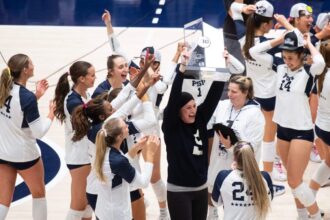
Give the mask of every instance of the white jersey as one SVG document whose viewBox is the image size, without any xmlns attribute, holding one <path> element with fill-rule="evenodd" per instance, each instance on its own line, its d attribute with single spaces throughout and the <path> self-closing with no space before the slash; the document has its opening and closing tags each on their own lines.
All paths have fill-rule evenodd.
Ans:
<svg viewBox="0 0 330 220">
<path fill-rule="evenodd" d="M 141 174 L 133 168 L 130 164 L 129 160 L 124 156 L 122 152 L 114 148 L 110 147 L 107 151 L 104 159 L 103 172 L 107 178 L 107 182 L 103 184 L 99 192 L 96 207 L 96 216 L 101 220 L 113 219 L 130 220 L 132 219 L 131 205 L 130 194 L 130 189 L 129 184 L 133 185 L 134 187 L 143 188 L 147 187 L 150 181 L 151 176 L 153 167 L 153 164 L 147 162 L 145 165 L 144 172 L 145 173 Z M 110 213 L 106 213 L 107 210 Z"/>
<path fill-rule="evenodd" d="M 276 101 L 273 119 L 273 121 L 283 127 L 299 130 L 309 130 L 313 128 L 313 126 L 309 104 L 308 98 L 312 88 L 313 82 L 315 76 L 321 74 L 325 66 L 323 57 L 319 54 L 312 57 L 314 63 L 310 66 L 303 66 L 294 71 L 290 70 L 287 65 L 283 64 L 283 60 L 271 55 L 266 52 L 272 48 L 269 41 L 267 41 L 254 46 L 250 49 L 250 53 L 253 58 L 276 70 L 277 74 L 276 93 Z"/>
<path fill-rule="evenodd" d="M 252 79 L 253 83 L 254 95 L 255 97 L 264 99 L 269 98 L 275 97 L 276 77 L 276 73 L 270 66 L 264 65 L 256 60 L 251 60 L 245 59 L 246 69 L 247 76 L 248 76 Z M 256 37 L 255 40 L 255 45 L 256 45 L 269 39 L 262 37 Z"/>
<path fill-rule="evenodd" d="M 246 141 L 250 142 L 254 149 L 256 160 L 259 161 L 261 154 L 261 144 L 263 139 L 265 120 L 260 108 L 259 104 L 253 100 L 248 101 L 245 106 L 242 107 L 241 110 L 236 111 L 230 101 L 231 100 L 223 100 L 225 101 L 220 101 L 208 124 L 208 129 L 212 128 L 214 124 L 221 123 L 227 126 L 230 123 L 232 123 L 231 129 L 235 130 L 237 136 L 239 140 Z M 213 184 L 217 175 L 220 170 L 230 169 L 233 161 L 233 148 L 225 149 L 222 147 L 220 145 L 219 139 L 217 133 L 214 136 L 208 172 L 208 180 L 209 192 L 213 188 Z"/>
<path fill-rule="evenodd" d="M 320 95 L 319 99 L 319 103 L 318 107 L 316 120 L 315 124 L 321 129 L 325 131 L 330 132 L 330 68 L 328 68 L 328 70 L 325 76 L 325 78 L 323 84 L 323 88 Z"/>
<path fill-rule="evenodd" d="M 88 102 L 90 99 L 90 94 L 86 99 L 73 90 L 71 90 L 64 100 L 64 110 L 66 118 L 65 119 L 65 160 L 67 164 L 74 165 L 81 165 L 90 163 L 90 158 L 88 154 L 89 144 L 87 137 L 85 135 L 80 141 L 73 142 L 72 139 L 74 133 L 72 127 L 71 119 L 71 115 L 75 108 L 78 106 Z"/>
<path fill-rule="evenodd" d="M 214 188 L 212 192 L 212 201 L 214 205 L 218 206 L 223 205 L 224 209 L 224 220 L 240 220 L 244 219 L 251 220 L 257 220 L 257 216 L 253 202 L 253 196 L 251 191 L 249 191 L 249 187 L 246 182 L 242 177 L 242 171 L 236 170 L 224 170 L 219 173 L 214 183 Z M 267 172 L 261 172 L 263 178 L 264 184 L 267 190 L 270 201 L 273 197 L 273 185 L 270 177 Z"/>
<path fill-rule="evenodd" d="M 12 162 L 26 162 L 34 160 L 40 157 L 40 149 L 37 147 L 36 138 L 42 138 L 51 125 L 51 121 L 48 117 L 46 120 L 42 120 L 39 114 L 37 100 L 35 95 L 24 87 L 18 84 L 14 83 L 13 87 L 10 92 L 10 94 L 4 104 L 0 109 L 0 159 Z"/>
</svg>

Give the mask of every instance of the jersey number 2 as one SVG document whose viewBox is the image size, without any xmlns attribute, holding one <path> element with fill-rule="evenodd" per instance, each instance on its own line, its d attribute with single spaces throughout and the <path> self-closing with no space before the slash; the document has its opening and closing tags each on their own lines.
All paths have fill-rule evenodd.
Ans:
<svg viewBox="0 0 330 220">
<path fill-rule="evenodd" d="M 10 113 L 10 105 L 12 98 L 12 96 L 9 96 L 6 100 L 4 104 L 4 105 L 6 108 L 6 112 L 9 113 Z"/>
<path fill-rule="evenodd" d="M 244 190 L 244 186 L 242 182 L 233 182 L 232 185 L 234 188 L 233 192 L 232 190 L 233 196 L 233 200 L 242 201 L 244 201 L 244 195 L 240 195 Z"/>
</svg>

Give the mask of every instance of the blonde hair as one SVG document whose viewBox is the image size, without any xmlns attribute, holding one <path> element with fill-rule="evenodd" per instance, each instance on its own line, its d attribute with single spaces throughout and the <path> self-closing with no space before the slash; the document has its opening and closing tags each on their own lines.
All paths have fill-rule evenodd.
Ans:
<svg viewBox="0 0 330 220">
<path fill-rule="evenodd" d="M 254 92 L 252 80 L 250 77 L 239 75 L 234 75 L 234 76 L 230 78 L 229 83 L 234 83 L 238 85 L 240 90 L 244 93 L 247 93 L 247 99 L 253 99 L 254 97 Z"/>
<path fill-rule="evenodd" d="M 104 182 L 107 180 L 106 179 L 103 172 L 103 165 L 107 147 L 112 145 L 117 142 L 117 137 L 122 134 L 122 128 L 119 122 L 123 120 L 119 118 L 111 118 L 113 119 L 106 120 L 103 125 L 101 130 L 98 133 L 96 139 L 96 152 L 95 156 L 94 167 L 96 174 L 96 175 L 100 181 Z"/>
<path fill-rule="evenodd" d="M 243 174 L 243 177 L 246 181 L 248 186 L 252 193 L 253 197 L 254 205 L 257 215 L 257 219 L 265 219 L 266 216 L 270 208 L 270 200 L 268 196 L 268 193 L 257 163 L 255 157 L 253 149 L 250 143 L 244 141 L 240 141 L 235 144 L 234 149 L 234 160 L 236 161 L 238 169 L 242 170 Z"/>
<path fill-rule="evenodd" d="M 4 105 L 8 97 L 13 86 L 14 80 L 19 78 L 21 73 L 23 69 L 28 67 L 29 63 L 29 58 L 27 55 L 23 54 L 16 54 L 9 59 L 7 68 L 3 69 L 0 79 L 0 109 Z"/>
</svg>

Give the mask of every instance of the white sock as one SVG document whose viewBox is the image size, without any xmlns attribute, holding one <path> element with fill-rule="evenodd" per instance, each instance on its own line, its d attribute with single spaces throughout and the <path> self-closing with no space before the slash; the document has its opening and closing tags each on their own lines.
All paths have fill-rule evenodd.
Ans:
<svg viewBox="0 0 330 220">
<path fill-rule="evenodd" d="M 310 215 L 310 219 L 313 220 L 321 220 L 322 219 L 321 216 L 320 210 L 318 210 L 318 212 L 312 215 Z"/>
<path fill-rule="evenodd" d="M 208 216 L 212 216 L 213 217 L 218 216 L 218 211 L 217 207 L 209 205 L 208 206 Z"/>
<path fill-rule="evenodd" d="M 84 210 L 82 211 L 75 210 L 71 209 L 70 208 L 67 214 L 66 219 L 67 220 L 81 220 L 84 214 Z"/>
<path fill-rule="evenodd" d="M 33 220 L 47 220 L 47 203 L 46 198 L 33 198 L 32 207 L 32 212 Z"/>
<path fill-rule="evenodd" d="M 297 208 L 298 216 L 300 219 L 308 219 L 308 213 L 306 208 Z"/>
<path fill-rule="evenodd" d="M 0 220 L 5 220 L 6 217 L 9 210 L 9 207 L 8 207 L 4 205 L 0 204 Z"/>
<path fill-rule="evenodd" d="M 160 208 L 160 217 L 164 218 L 167 217 L 168 217 L 168 213 L 167 208 Z"/>
</svg>

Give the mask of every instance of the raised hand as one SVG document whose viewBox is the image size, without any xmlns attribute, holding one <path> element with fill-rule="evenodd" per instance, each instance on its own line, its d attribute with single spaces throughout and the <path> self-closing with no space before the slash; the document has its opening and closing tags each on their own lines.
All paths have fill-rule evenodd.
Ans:
<svg viewBox="0 0 330 220">
<path fill-rule="evenodd" d="M 102 15 L 102 19 L 105 24 L 105 25 L 110 24 L 111 24 L 111 15 L 109 11 L 105 9 L 103 14 Z"/>
<path fill-rule="evenodd" d="M 36 90 L 35 94 L 37 98 L 38 99 L 44 95 L 46 91 L 49 88 L 48 81 L 44 79 L 39 81 L 36 84 Z"/>
</svg>

